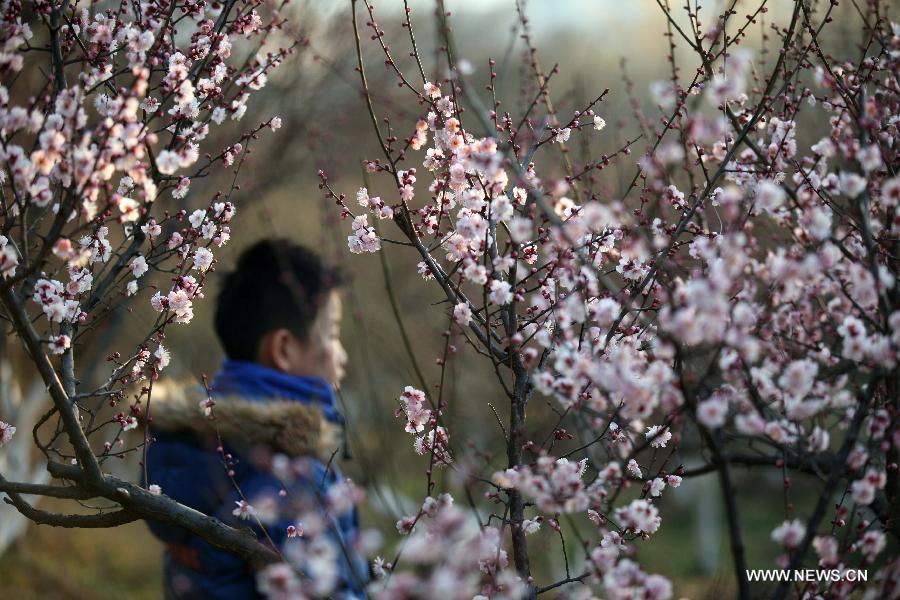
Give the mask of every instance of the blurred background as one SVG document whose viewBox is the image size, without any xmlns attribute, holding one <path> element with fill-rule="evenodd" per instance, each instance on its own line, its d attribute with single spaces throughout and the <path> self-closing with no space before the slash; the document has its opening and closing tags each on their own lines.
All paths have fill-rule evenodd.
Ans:
<svg viewBox="0 0 900 600">
<path fill-rule="evenodd" d="M 274 114 L 283 118 L 283 129 L 259 136 L 240 174 L 232 242 L 217 254 L 217 272 L 225 272 L 242 248 L 262 237 L 284 236 L 318 249 L 347 273 L 343 338 L 351 360 L 341 396 L 348 422 L 350 459 L 343 461 L 344 472 L 369 491 L 363 522 L 383 532 L 388 556 L 396 538 L 395 520 L 413 511 L 424 495 L 427 458 L 417 456 L 394 413 L 401 390 L 417 381 L 384 284 L 387 275 L 415 357 L 430 386 L 437 383 L 447 311 L 438 289 L 416 274 L 417 256 L 407 248 L 385 244 L 381 255 L 350 256 L 345 243 L 350 228 L 318 188 L 317 170 L 324 168 L 334 189 L 352 196 L 363 183 L 361 161 L 380 157 L 358 86 L 349 1 L 307 2 L 291 7 L 301 48 L 251 101 L 245 128 Z M 525 4 L 531 38 L 544 71 L 560 65 L 548 88 L 562 120 L 609 88 L 611 93 L 594 109 L 609 122 L 605 131 L 572 138 L 573 160 L 615 151 L 646 128 L 657 126 L 662 115 L 648 90 L 651 82 L 671 79 L 665 17 L 654 0 L 533 0 Z M 161 548 L 141 522 L 111 530 L 64 530 L 23 524 L 9 506 L 0 506 L 0 598 L 161 598 Z M 731 595 L 731 566 L 715 474 L 694 479 L 662 500 L 664 523 L 654 542 L 639 551 L 649 570 L 672 578 L 680 595 L 714 598 Z M 446 0 L 458 58 L 476 90 L 488 83 L 490 57 L 496 60 L 497 96 L 516 122 L 538 89 L 523 58 L 526 51 L 514 0 Z M 449 400 L 447 420 L 458 445 L 483 452 L 500 468 L 504 463 L 491 403 L 505 420 L 505 399 L 489 365 L 482 364 L 462 340 L 452 340 L 459 350 L 449 363 L 444 394 Z M 780 476 L 761 478 L 736 472 L 750 567 L 769 567 L 778 549 L 768 534 L 786 511 Z M 214 373 L 222 356 L 210 326 L 218 275 L 208 278 L 207 300 L 195 303 L 196 317 L 189 327 L 173 326 L 166 332 L 173 359 L 164 376 L 190 382 Z M 105 315 L 103 324 L 79 341 L 84 382 L 107 374 L 104 355 L 141 337 L 155 318 L 143 295 Z M 378 116 L 388 118 L 398 138 L 409 136 L 420 113 L 416 101 L 399 87 L 367 30 L 362 41 Z M 410 1 L 417 40 L 428 77 L 446 77 L 434 1 Z M 376 4 L 376 17 L 402 68 L 412 70 L 402 0 L 384 0 Z M 632 177 L 644 140 L 594 182 L 598 198 L 614 198 Z M 31 386 L 28 372 L 14 363 L 4 365 L 4 397 L 23 405 L 43 403 L 42 388 Z M 563 572 L 557 537 L 546 531 L 529 538 L 540 574 Z M 784 21 L 787 2 L 775 2 L 745 44 L 759 56 L 778 42 L 761 38 L 762 29 Z M 204 207 L 216 190 L 227 185 L 224 179 L 194 182 L 186 200 L 167 199 L 173 209 Z M 828 37 L 838 46 L 851 45 L 859 23 L 842 6 Z M 546 400 L 537 396 L 528 408 L 535 435 L 546 435 L 550 413 Z M 698 64 L 680 43 L 674 55 L 681 82 L 688 83 Z M 540 175 L 559 174 L 559 156 L 554 151 L 539 160 Z M 372 194 L 392 198 L 391 180 L 374 176 Z M 113 466 L 120 476 L 137 477 L 137 456 Z M 722 3 L 711 3 L 702 13 L 710 21 Z M 575 547 L 568 558 L 576 564 L 583 560 L 584 552 Z M 751 3 L 738 2 L 739 18 L 752 9 Z M 700 457 L 680 456 L 687 465 L 700 463 Z M 0 470 L 36 468 L 6 463 Z M 444 483 L 458 492 L 449 472 Z M 408 166 L 422 166 L 417 152 Z M 393 223 L 382 222 L 389 238 Z"/>
</svg>

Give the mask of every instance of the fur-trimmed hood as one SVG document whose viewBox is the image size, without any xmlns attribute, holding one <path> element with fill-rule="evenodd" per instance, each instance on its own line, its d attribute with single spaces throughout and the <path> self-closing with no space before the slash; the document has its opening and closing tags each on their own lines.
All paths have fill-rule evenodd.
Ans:
<svg viewBox="0 0 900 600">
<path fill-rule="evenodd" d="M 186 432 L 205 437 L 216 432 L 228 443 L 239 446 L 251 446 L 264 445 L 292 457 L 310 456 L 328 460 L 341 445 L 340 426 L 327 420 L 320 408 L 287 398 L 248 398 L 233 394 L 216 394 L 210 417 L 205 416 L 202 404 L 209 397 L 200 385 L 186 385 L 170 382 L 156 382 L 153 386 L 149 408 L 151 428 L 169 432 Z"/>
<path fill-rule="evenodd" d="M 253 366 L 227 364 L 210 383 L 215 404 L 211 411 L 212 421 L 203 414 L 207 395 L 203 386 L 155 381 L 149 402 L 150 434 L 157 438 L 147 449 L 147 458 L 140 471 L 143 486 L 157 485 L 164 495 L 203 514 L 213 516 L 238 529 L 249 528 L 261 539 L 285 553 L 290 530 L 308 509 L 319 513 L 328 525 L 324 531 L 344 552 L 337 552 L 333 560 L 340 585 L 335 597 L 363 599 L 367 568 L 366 561 L 353 550 L 359 534 L 358 514 L 354 508 L 340 514 L 330 514 L 318 503 L 345 480 L 338 467 L 330 459 L 339 447 L 341 420 L 330 388 L 313 378 L 284 378 Z M 167 546 L 166 587 L 182 597 L 239 600 L 259 597 L 255 572 L 246 562 L 178 525 L 150 519 L 147 523 L 152 533 Z M 247 502 L 266 512 L 265 528 L 259 519 L 242 520 L 236 506 Z M 266 452 L 259 452 L 260 447 L 294 457 L 286 470 Z M 226 456 L 222 456 L 216 445 L 216 430 L 222 438 Z"/>
</svg>

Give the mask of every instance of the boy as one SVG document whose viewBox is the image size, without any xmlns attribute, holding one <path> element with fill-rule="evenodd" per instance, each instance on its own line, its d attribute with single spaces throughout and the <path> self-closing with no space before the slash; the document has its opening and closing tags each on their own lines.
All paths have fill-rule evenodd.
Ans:
<svg viewBox="0 0 900 600">
<path fill-rule="evenodd" d="M 336 407 L 333 391 L 343 377 L 346 355 L 339 339 L 341 306 L 336 273 L 311 251 L 281 239 L 260 241 L 241 254 L 236 270 L 226 276 L 218 300 L 214 326 L 227 358 L 211 382 L 209 396 L 201 386 L 177 390 L 155 384 L 150 402 L 151 434 L 156 438 L 147 451 L 147 482 L 179 502 L 238 527 L 252 527 L 262 542 L 273 545 L 302 576 L 298 595 L 362 598 L 368 567 L 354 551 L 358 517 L 352 507 L 335 508 L 333 500 L 342 492 L 343 482 L 332 461 L 340 445 L 341 416 Z M 183 529 L 151 522 L 150 530 L 166 544 L 164 577 L 167 598 L 255 598 L 270 585 L 249 565 Z"/>
</svg>

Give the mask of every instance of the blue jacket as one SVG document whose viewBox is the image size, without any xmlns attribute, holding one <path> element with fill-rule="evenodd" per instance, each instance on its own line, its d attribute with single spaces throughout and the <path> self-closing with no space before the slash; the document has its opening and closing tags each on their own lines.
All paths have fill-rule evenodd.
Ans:
<svg viewBox="0 0 900 600">
<path fill-rule="evenodd" d="M 355 507 L 339 515 L 325 508 L 330 489 L 344 481 L 332 460 L 340 447 L 341 416 L 336 409 L 332 390 L 325 380 L 287 375 L 253 363 L 226 360 L 211 384 L 212 420 L 204 417 L 202 404 L 207 396 L 201 387 L 182 388 L 155 384 L 149 407 L 153 442 L 147 452 L 147 485 L 160 485 L 162 493 L 190 507 L 237 527 L 252 528 L 263 543 L 274 544 L 287 560 L 304 575 L 304 585 L 322 584 L 332 598 L 362 598 L 369 567 L 353 548 L 359 528 Z M 166 545 L 164 573 L 167 598 L 189 598 L 244 599 L 261 597 L 255 570 L 237 557 L 216 548 L 190 532 L 166 523 L 149 522 L 150 531 Z M 317 538 L 327 549 L 326 556 L 334 557 L 331 565 L 305 560 L 307 545 Z M 243 519 L 233 514 L 242 499 L 254 507 L 256 515 Z M 288 526 L 311 529 L 312 535 L 288 538 Z"/>
</svg>

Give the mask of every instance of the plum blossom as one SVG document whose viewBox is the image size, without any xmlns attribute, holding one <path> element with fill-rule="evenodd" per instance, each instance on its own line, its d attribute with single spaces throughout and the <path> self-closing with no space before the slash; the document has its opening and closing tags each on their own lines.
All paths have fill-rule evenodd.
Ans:
<svg viewBox="0 0 900 600">
<path fill-rule="evenodd" d="M 850 198 L 857 198 L 866 188 L 866 179 L 856 173 L 848 172 L 842 172 L 839 177 L 840 183 L 840 191 Z"/>
<path fill-rule="evenodd" d="M 826 567 L 834 566 L 838 564 L 838 540 L 832 536 L 816 536 L 813 540 L 813 546 L 820 559 L 819 564 Z"/>
<path fill-rule="evenodd" d="M 351 252 L 355 254 L 359 254 L 367 252 L 372 253 L 377 252 L 381 246 L 381 241 L 375 232 L 374 228 L 368 226 L 367 215 L 362 215 L 355 218 L 352 223 L 354 234 L 348 237 L 348 246 Z"/>
<path fill-rule="evenodd" d="M 857 159 L 864 170 L 868 173 L 879 169 L 883 165 L 880 150 L 877 144 L 872 144 L 860 149 L 857 154 Z"/>
<path fill-rule="evenodd" d="M 158 312 L 173 311 L 175 318 L 175 322 L 182 324 L 189 323 L 193 317 L 193 300 L 200 292 L 199 287 L 191 277 L 187 276 L 177 280 L 172 290 L 165 295 L 158 291 L 150 299 L 151 306 Z"/>
<path fill-rule="evenodd" d="M 439 84 L 435 84 L 430 82 L 426 82 L 423 87 L 424 92 L 427 97 L 433 99 L 440 98 L 441 94 Z"/>
<path fill-rule="evenodd" d="M 330 513 L 336 516 L 345 515 L 354 506 L 361 503 L 365 497 L 365 493 L 363 489 L 356 485 L 349 479 L 346 479 L 337 483 L 328 489 L 325 499 Z"/>
<path fill-rule="evenodd" d="M 771 213 L 777 211 L 785 202 L 787 195 L 781 186 L 770 180 L 765 180 L 756 185 L 756 204 L 762 209 Z"/>
<path fill-rule="evenodd" d="M 16 432 L 16 427 L 13 426 L 5 422 L 0 421 L 0 447 L 1 447 L 8 443 Z"/>
<path fill-rule="evenodd" d="M 502 487 L 518 489 L 526 497 L 534 500 L 537 507 L 542 511 L 551 513 L 560 512 L 572 513 L 586 510 L 590 501 L 589 490 L 583 479 L 587 464 L 586 460 L 574 462 L 564 458 L 557 458 L 547 455 L 541 455 L 533 466 L 516 469 L 508 469 L 494 474 L 493 481 Z"/>
<path fill-rule="evenodd" d="M 790 397 L 801 399 L 807 395 L 811 390 L 818 370 L 818 365 L 814 362 L 808 359 L 794 361 L 790 363 L 778 380 L 778 384 L 785 392 Z"/>
<path fill-rule="evenodd" d="M 148 271 L 148 265 L 144 256 L 138 255 L 129 263 L 129 268 L 135 278 L 139 278 Z"/>
<path fill-rule="evenodd" d="M 562 128 L 555 133 L 553 138 L 554 142 L 559 143 L 563 143 L 569 140 L 571 132 L 571 128 Z"/>
<path fill-rule="evenodd" d="M 169 350 L 160 343 L 152 355 L 154 356 L 156 369 L 160 371 L 166 368 L 171 363 L 171 356 Z"/>
<path fill-rule="evenodd" d="M 203 272 L 207 271 L 211 267 L 214 260 L 214 255 L 210 250 L 204 247 L 200 247 L 195 250 L 193 257 L 193 267 Z"/>
<path fill-rule="evenodd" d="M 207 217 L 207 211 L 202 209 L 198 209 L 193 211 L 188 218 L 188 221 L 193 229 L 200 229 Z"/>
<path fill-rule="evenodd" d="M 63 354 L 67 349 L 71 347 L 71 338 L 67 335 L 62 334 L 51 339 L 48 344 L 51 353 L 56 355 Z"/>
<path fill-rule="evenodd" d="M 423 392 L 410 386 L 406 386 L 399 400 L 403 410 L 407 419 L 406 432 L 414 434 L 421 433 L 430 419 L 432 414 L 430 409 L 425 408 L 426 396 Z"/>
<path fill-rule="evenodd" d="M 453 314 L 454 321 L 461 326 L 468 326 L 472 317 L 472 312 L 467 302 L 460 302 L 454 307 Z"/>
<path fill-rule="evenodd" d="M 256 509 L 243 499 L 235 502 L 237 506 L 232 512 L 232 515 L 238 517 L 242 520 L 247 520 L 256 515 Z"/>
<path fill-rule="evenodd" d="M 858 551 L 864 555 L 867 561 L 872 562 L 883 551 L 886 546 L 887 541 L 884 533 L 880 531 L 867 531 L 862 536 L 857 545 Z"/>
<path fill-rule="evenodd" d="M 272 598 L 285 599 L 299 597 L 303 597 L 303 584 L 294 567 L 287 563 L 279 562 L 265 567 L 256 573 L 257 591 L 266 598 Z"/>
<path fill-rule="evenodd" d="M 663 448 L 672 438 L 672 434 L 668 427 L 660 426 L 652 426 L 647 428 L 645 436 L 650 442 L 651 447 L 656 448 Z"/>
<path fill-rule="evenodd" d="M 655 102 L 665 108 L 672 108 L 675 104 L 677 93 L 671 82 L 667 81 L 657 81 L 650 84 L 650 92 L 653 97 Z"/>
<path fill-rule="evenodd" d="M 635 459 L 630 459 L 627 465 L 627 469 L 629 473 L 633 476 L 638 479 L 642 478 L 642 473 L 640 467 Z"/>
<path fill-rule="evenodd" d="M 0 276 L 5 279 L 15 276 L 17 266 L 19 261 L 17 253 L 13 245 L 9 243 L 8 238 L 0 234 Z"/>
<path fill-rule="evenodd" d="M 885 487 L 887 480 L 886 473 L 872 469 L 868 469 L 863 478 L 853 482 L 851 485 L 851 494 L 853 499 L 857 504 L 868 505 L 873 502 L 877 491 Z"/>
<path fill-rule="evenodd" d="M 161 226 L 157 223 L 155 219 L 150 219 L 146 224 L 141 226 L 141 230 L 152 242 L 161 234 L 162 230 Z"/>
<path fill-rule="evenodd" d="M 709 428 L 714 429 L 721 427 L 725 424 L 728 412 L 728 405 L 726 400 L 721 397 L 717 396 L 708 399 L 700 403 L 697 408 L 697 418 L 700 423 Z"/>
<path fill-rule="evenodd" d="M 838 333 L 843 339 L 842 354 L 847 358 L 854 360 L 861 360 L 864 356 L 868 344 L 866 338 L 866 328 L 864 323 L 859 319 L 851 315 L 847 315 L 844 319 L 842 323 L 837 329 Z"/>
<path fill-rule="evenodd" d="M 774 530 L 772 532 L 771 539 L 788 549 L 792 549 L 798 546 L 806 532 L 806 528 L 798 518 L 791 521 L 785 521 Z"/>
<path fill-rule="evenodd" d="M 530 535 L 539 531 L 541 526 L 541 521 L 537 519 L 527 519 L 522 522 L 522 526 L 523 530 L 526 535 Z"/>
<path fill-rule="evenodd" d="M 513 295 L 510 284 L 507 282 L 499 280 L 492 280 L 490 287 L 490 301 L 498 305 L 504 305 L 510 303 L 513 299 Z"/>
<path fill-rule="evenodd" d="M 157 166 L 161 174 L 168 175 L 174 174 L 181 166 L 182 161 L 180 157 L 175 151 L 165 150 L 158 155 L 156 162 Z"/>
<path fill-rule="evenodd" d="M 616 509 L 616 516 L 619 521 L 620 525 L 636 532 L 644 532 L 649 534 L 653 534 L 658 530 L 661 521 L 657 509 L 650 501 L 641 499 L 636 499 L 626 506 Z"/>
</svg>

